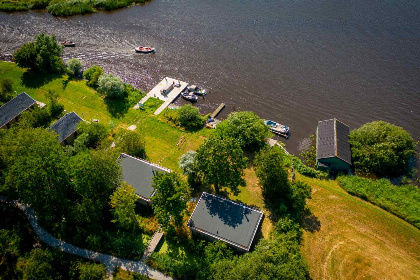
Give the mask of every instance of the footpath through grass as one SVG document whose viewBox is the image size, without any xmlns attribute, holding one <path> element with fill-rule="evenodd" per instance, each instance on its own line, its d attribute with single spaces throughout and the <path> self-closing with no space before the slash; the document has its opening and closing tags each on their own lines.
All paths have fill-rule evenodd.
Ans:
<svg viewBox="0 0 420 280">
<path fill-rule="evenodd" d="M 299 175 L 296 178 L 308 183 L 313 187 L 312 199 L 307 202 L 312 215 L 307 216 L 304 221 L 306 229 L 304 233 L 302 252 L 309 265 L 311 277 L 315 279 L 419 279 L 420 273 L 420 231 L 410 224 L 380 208 L 347 193 L 339 187 L 336 181 L 329 181 L 313 179 Z"/>
</svg>

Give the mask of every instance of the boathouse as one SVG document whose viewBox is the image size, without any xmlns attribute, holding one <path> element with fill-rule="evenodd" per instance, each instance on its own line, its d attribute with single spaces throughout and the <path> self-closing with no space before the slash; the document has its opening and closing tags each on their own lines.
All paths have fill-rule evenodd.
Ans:
<svg viewBox="0 0 420 280">
<path fill-rule="evenodd" d="M 250 251 L 251 246 L 264 214 L 260 211 L 247 206 L 219 196 L 203 192 L 187 224 L 192 233 L 200 234 L 211 240 L 221 240 L 240 252 L 246 252 Z"/>
<path fill-rule="evenodd" d="M 349 137 L 349 127 L 335 118 L 329 120 L 319 121 L 318 124 L 317 131 L 316 162 L 317 168 L 337 172 L 341 171 L 346 173 L 350 170 L 351 164 L 351 154 L 350 145 L 348 141 Z"/>
<path fill-rule="evenodd" d="M 73 144 L 75 139 L 77 136 L 77 125 L 84 120 L 75 113 L 76 112 L 72 112 L 67 114 L 58 120 L 52 125 L 50 126 L 50 130 L 51 130 L 55 131 L 58 135 L 58 140 L 61 145 Z"/>
<path fill-rule="evenodd" d="M 15 122 L 20 114 L 27 110 L 32 108 L 36 103 L 36 101 L 23 91 L 22 93 L 17 96 L 3 105 L 0 109 L 0 129 L 4 129 L 9 128 L 11 124 Z"/>
<path fill-rule="evenodd" d="M 156 165 L 145 160 L 136 158 L 127 154 L 121 153 L 119 157 L 119 162 L 122 170 L 123 180 L 133 187 L 138 198 L 140 203 L 144 204 L 151 205 L 151 199 L 155 193 L 155 190 L 152 186 L 152 180 L 156 173 L 157 172 L 172 172 L 169 169 Z"/>
</svg>

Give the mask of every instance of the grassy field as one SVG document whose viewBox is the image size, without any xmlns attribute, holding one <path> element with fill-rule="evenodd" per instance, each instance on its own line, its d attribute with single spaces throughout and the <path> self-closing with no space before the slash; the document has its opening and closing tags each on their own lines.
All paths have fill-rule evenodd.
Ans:
<svg viewBox="0 0 420 280">
<path fill-rule="evenodd" d="M 79 115 L 86 120 L 98 119 L 100 122 L 115 128 L 122 127 L 127 127 L 134 124 L 140 132 L 144 135 L 146 142 L 146 152 L 148 160 L 173 170 L 180 171 L 178 164 L 178 160 L 180 156 L 189 150 L 196 150 L 208 135 L 211 131 L 207 129 L 200 130 L 196 132 L 183 131 L 172 126 L 164 122 L 158 120 L 158 117 L 152 114 L 155 104 L 150 108 L 143 110 L 135 110 L 132 108 L 128 108 L 118 114 L 113 114 L 113 104 L 106 104 L 105 100 L 94 90 L 87 86 L 84 80 L 69 80 L 67 75 L 48 75 L 44 77 L 32 74 L 17 67 L 16 64 L 7 62 L 0 62 L 0 78 L 9 78 L 13 80 L 13 88 L 17 93 L 26 92 L 37 101 L 46 102 L 45 94 L 50 90 L 54 90 L 59 96 L 59 102 L 63 104 L 67 112 L 75 111 Z M 181 146 L 177 147 L 178 142 L 183 135 L 185 140 Z"/>
<path fill-rule="evenodd" d="M 312 214 L 305 219 L 306 229 L 304 233 L 302 252 L 309 265 L 311 277 L 315 279 L 420 279 L 420 231 L 413 226 L 393 215 L 369 203 L 348 194 L 338 186 L 337 182 L 313 179 L 299 175 L 297 178 L 310 184 L 313 188 L 312 199 L 307 202 Z"/>
</svg>

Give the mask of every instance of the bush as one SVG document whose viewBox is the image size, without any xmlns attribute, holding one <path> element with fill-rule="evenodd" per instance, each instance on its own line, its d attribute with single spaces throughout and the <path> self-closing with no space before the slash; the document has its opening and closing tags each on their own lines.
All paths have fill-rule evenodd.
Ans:
<svg viewBox="0 0 420 280">
<path fill-rule="evenodd" d="M 11 79 L 7 78 L 4 78 L 0 79 L 0 102 L 7 102 L 13 98 L 12 92 L 13 90 L 13 82 Z"/>
<path fill-rule="evenodd" d="M 83 77 L 87 80 L 87 85 L 95 88 L 98 87 L 98 80 L 100 76 L 104 73 L 104 71 L 101 67 L 97 65 L 94 65 L 84 71 L 83 73 Z"/>
<path fill-rule="evenodd" d="M 48 5 L 50 1 L 51 0 L 32 0 L 31 5 L 32 3 L 31 9 L 45 9 Z"/>
<path fill-rule="evenodd" d="M 125 90 L 125 85 L 120 78 L 115 76 L 111 74 L 103 74 L 99 77 L 98 82 L 98 91 L 104 94 L 108 97 L 117 99 L 121 98 L 125 98 L 127 96 Z"/>
<path fill-rule="evenodd" d="M 106 268 L 103 264 L 99 264 L 81 263 L 78 266 L 79 278 L 77 279 L 84 280 L 100 280 L 105 279 L 106 273 Z"/>
<path fill-rule="evenodd" d="M 177 110 L 166 108 L 161 115 L 161 118 L 165 120 L 174 126 L 176 126 L 175 127 L 180 125 L 179 119 L 179 115 L 178 110 Z"/>
<path fill-rule="evenodd" d="M 81 72 L 82 66 L 82 61 L 76 58 L 72 58 L 67 61 L 67 66 L 74 76 L 78 76 Z"/>
<path fill-rule="evenodd" d="M 253 151 L 262 148 L 266 144 L 265 139 L 271 135 L 267 126 L 265 125 L 263 120 L 258 117 L 255 113 L 246 111 L 242 111 L 240 112 L 234 112 L 230 114 L 227 119 L 218 124 L 216 128 L 216 132 L 223 138 L 227 137 L 237 139 L 240 144 L 242 149 Z"/>
<path fill-rule="evenodd" d="M 179 120 L 179 124 L 187 128 L 200 128 L 204 125 L 205 121 L 205 119 L 200 115 L 199 110 L 199 109 L 189 104 L 183 106 L 178 109 Z"/>
<path fill-rule="evenodd" d="M 93 6 L 87 1 L 80 0 L 70 0 L 68 1 L 54 1 L 49 4 L 47 8 L 48 12 L 55 16 L 69 16 L 79 14 L 93 13 L 95 10 Z"/>
<path fill-rule="evenodd" d="M 292 156 L 293 165 L 295 170 L 301 174 L 306 176 L 321 179 L 327 179 L 328 177 L 328 173 L 323 171 L 317 170 L 313 168 L 306 166 L 299 158 Z"/>
<path fill-rule="evenodd" d="M 355 176 L 339 176 L 337 179 L 340 186 L 349 193 L 371 202 L 405 220 L 416 227 L 420 229 L 420 190 L 418 187 L 410 185 L 394 186 L 387 179 L 374 180 L 362 178 Z"/>
<path fill-rule="evenodd" d="M 137 157 L 141 158 L 145 158 L 146 153 L 145 146 L 145 141 L 143 136 L 139 132 L 135 131 L 131 131 L 127 129 L 120 129 L 117 133 L 115 138 L 116 146 L 121 152 Z"/>
<path fill-rule="evenodd" d="M 62 116 L 62 115 L 64 111 L 64 105 L 60 103 L 58 103 L 58 94 L 55 93 L 55 91 L 49 90 L 46 96 L 48 100 L 48 106 L 50 115 L 52 119 L 56 119 Z"/>
<path fill-rule="evenodd" d="M 409 164 L 411 159 L 416 153 L 414 141 L 411 135 L 402 128 L 383 121 L 375 121 L 370 123 L 365 124 L 358 129 L 351 132 L 349 136 L 349 142 L 351 146 L 352 156 L 353 163 L 357 172 L 364 174 L 372 173 L 380 177 L 390 175 L 400 175 L 409 171 Z"/>
<path fill-rule="evenodd" d="M 103 140 L 107 137 L 108 133 L 108 131 L 106 127 L 102 124 L 93 122 L 92 123 L 84 122 L 80 122 L 78 125 L 78 131 L 81 135 L 82 134 L 86 133 L 88 135 L 86 140 L 86 144 L 88 148 L 94 148 L 98 147 L 102 140 Z"/>
</svg>

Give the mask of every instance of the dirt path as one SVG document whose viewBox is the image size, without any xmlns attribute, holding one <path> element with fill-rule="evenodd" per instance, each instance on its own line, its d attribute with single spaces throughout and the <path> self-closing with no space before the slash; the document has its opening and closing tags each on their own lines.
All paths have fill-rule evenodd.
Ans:
<svg viewBox="0 0 420 280">
<path fill-rule="evenodd" d="M 115 267 L 120 267 L 125 270 L 142 274 L 150 278 L 160 280 L 170 280 L 172 278 L 157 271 L 140 261 L 133 261 L 119 258 L 93 251 L 74 246 L 54 237 L 50 234 L 37 223 L 37 218 L 34 212 L 34 210 L 27 205 L 16 201 L 8 201 L 4 196 L 0 196 L 0 201 L 13 205 L 23 211 L 26 215 L 37 236 L 43 241 L 52 247 L 57 248 L 64 252 L 80 256 L 85 258 L 103 263 L 107 268 L 107 274 L 110 276 Z"/>
</svg>

